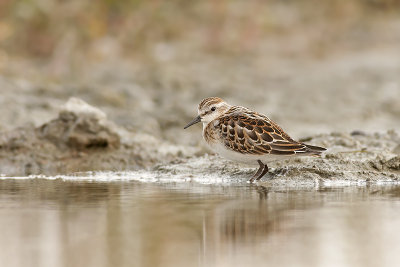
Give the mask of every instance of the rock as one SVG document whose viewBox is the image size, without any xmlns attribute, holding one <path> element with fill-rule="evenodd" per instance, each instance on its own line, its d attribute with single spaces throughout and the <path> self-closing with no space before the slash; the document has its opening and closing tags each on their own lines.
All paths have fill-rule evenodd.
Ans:
<svg viewBox="0 0 400 267">
<path fill-rule="evenodd" d="M 400 169 L 400 156 L 395 156 L 397 157 L 394 157 L 385 162 L 384 161 L 384 166 L 390 170 L 392 170 L 399 171 Z"/>
<path fill-rule="evenodd" d="M 116 126 L 107 120 L 105 113 L 98 109 L 91 106 L 82 100 L 75 98 L 71 98 L 64 106 L 61 110 L 57 119 L 51 121 L 41 126 L 37 129 L 38 136 L 43 139 L 47 139 L 60 148 L 67 147 L 79 150 L 97 148 L 106 148 L 115 149 L 120 146 L 120 138 L 115 130 Z"/>
</svg>

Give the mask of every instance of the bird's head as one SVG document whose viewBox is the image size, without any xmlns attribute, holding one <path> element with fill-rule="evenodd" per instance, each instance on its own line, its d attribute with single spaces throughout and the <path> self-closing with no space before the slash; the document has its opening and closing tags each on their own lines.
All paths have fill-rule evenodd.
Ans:
<svg viewBox="0 0 400 267">
<path fill-rule="evenodd" d="M 210 98 L 206 98 L 201 101 L 198 107 L 198 116 L 186 125 L 184 128 L 185 129 L 199 122 L 202 122 L 206 124 L 212 121 L 220 116 L 226 112 L 231 106 L 218 97 L 208 97 Z"/>
</svg>

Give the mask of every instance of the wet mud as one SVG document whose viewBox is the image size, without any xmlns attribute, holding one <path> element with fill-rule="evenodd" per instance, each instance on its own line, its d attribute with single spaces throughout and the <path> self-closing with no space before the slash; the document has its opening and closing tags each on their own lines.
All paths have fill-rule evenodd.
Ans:
<svg viewBox="0 0 400 267">
<path fill-rule="evenodd" d="M 97 108 L 89 105 L 81 99 L 71 98 L 60 110 L 57 117 L 38 127 L 23 127 L 1 133 L 0 138 L 0 173 L 7 176 L 46 175 L 69 174 L 88 171 L 111 171 L 116 172 L 137 171 L 131 174 L 141 180 L 176 181 L 193 181 L 211 183 L 229 182 L 227 183 L 246 182 L 256 169 L 229 161 L 211 153 L 201 147 L 186 145 L 176 145 L 147 134 L 130 132 L 107 119 L 106 113 Z M 368 133 L 361 131 L 354 131 L 349 133 L 337 132 L 306 137 L 300 140 L 311 144 L 329 148 L 321 157 L 300 157 L 269 163 L 270 171 L 259 183 L 274 185 L 313 185 L 322 183 L 337 182 L 365 183 L 370 182 L 394 182 L 400 180 L 400 136 L 394 129 L 383 133 Z"/>
</svg>

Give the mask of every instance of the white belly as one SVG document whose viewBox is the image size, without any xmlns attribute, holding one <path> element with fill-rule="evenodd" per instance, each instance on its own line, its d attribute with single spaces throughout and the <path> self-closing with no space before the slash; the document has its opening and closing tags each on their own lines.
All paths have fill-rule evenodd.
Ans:
<svg viewBox="0 0 400 267">
<path fill-rule="evenodd" d="M 214 151 L 223 157 L 228 159 L 234 161 L 240 162 L 252 165 L 258 165 L 258 160 L 259 160 L 265 164 L 269 162 L 280 160 L 284 160 L 289 158 L 289 156 L 275 155 L 265 154 L 267 155 L 259 155 L 243 154 L 228 149 L 223 145 L 220 143 L 216 143 L 212 144 L 209 144 L 209 147 Z"/>
</svg>

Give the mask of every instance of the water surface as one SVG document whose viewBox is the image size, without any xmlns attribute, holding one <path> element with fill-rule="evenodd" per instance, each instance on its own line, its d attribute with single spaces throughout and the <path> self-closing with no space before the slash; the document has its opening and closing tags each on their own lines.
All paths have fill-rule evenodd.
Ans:
<svg viewBox="0 0 400 267">
<path fill-rule="evenodd" d="M 144 183 L 136 181 L 122 181 L 106 182 L 35 179 L 20 180 L 6 179 L 0 181 L 0 266 L 36 266 L 40 267 L 71 266 L 234 266 L 396 266 L 400 260 L 400 187 L 394 185 L 303 188 L 270 188 L 246 184 L 216 185 L 207 185 L 195 183 Z"/>
</svg>

